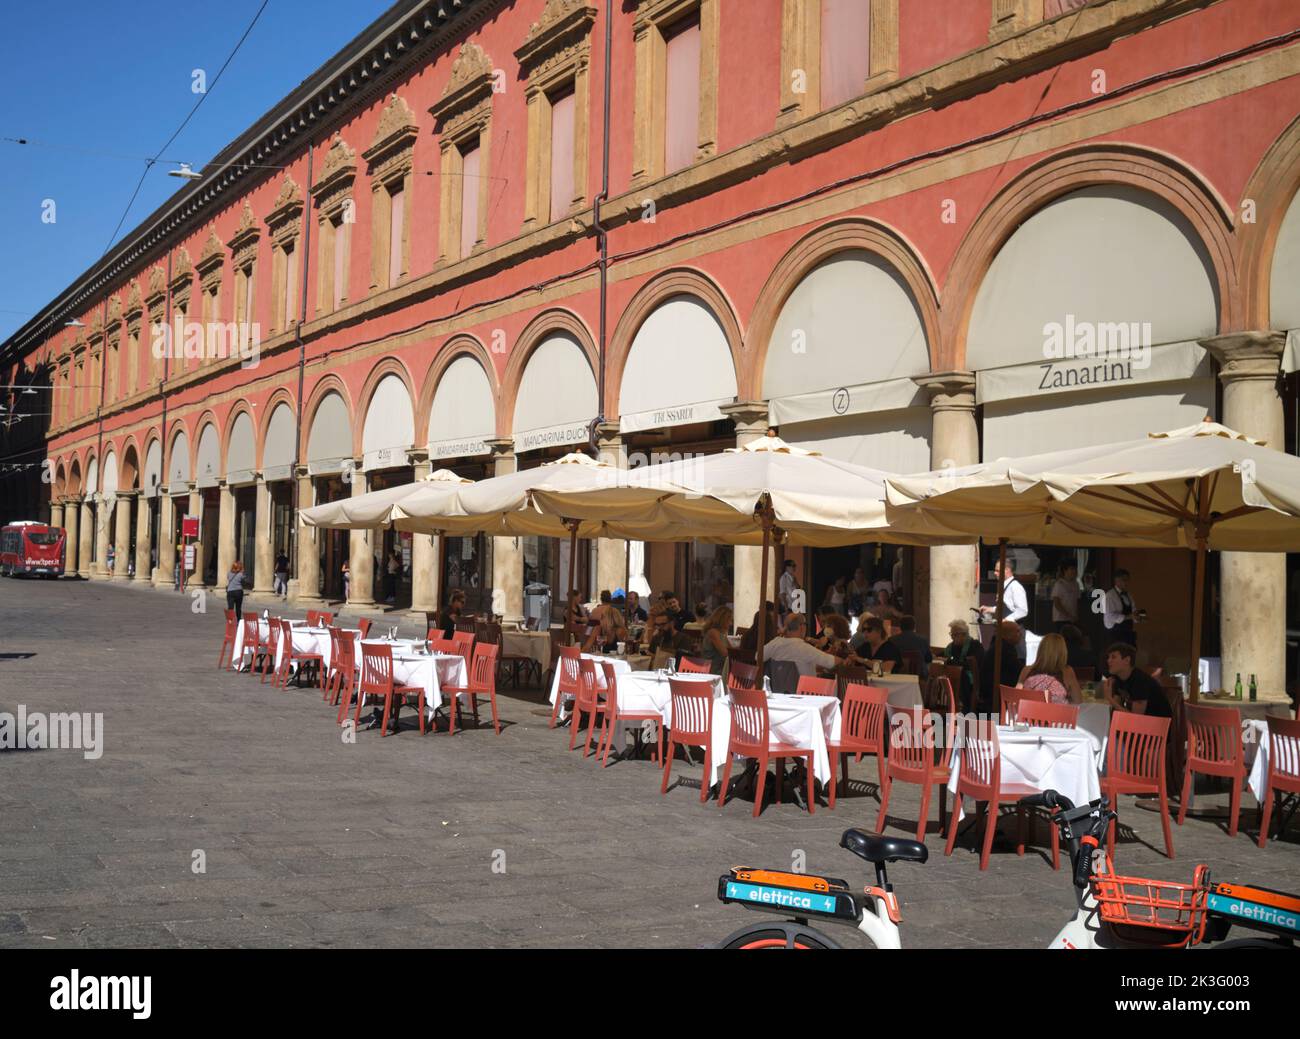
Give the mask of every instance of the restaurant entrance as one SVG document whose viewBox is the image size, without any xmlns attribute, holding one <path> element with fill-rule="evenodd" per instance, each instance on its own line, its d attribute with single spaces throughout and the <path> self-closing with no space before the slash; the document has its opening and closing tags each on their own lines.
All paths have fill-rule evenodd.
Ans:
<svg viewBox="0 0 1300 1039">
<path fill-rule="evenodd" d="M 343 600 L 342 566 L 349 558 L 349 532 L 342 530 L 323 530 L 318 530 L 317 550 L 319 554 L 320 595 L 327 600 Z M 344 482 L 341 476 L 324 476 L 313 479 L 315 503 L 319 505 L 341 500 L 350 496 L 350 486 Z"/>
<path fill-rule="evenodd" d="M 374 596 L 377 601 L 408 607 L 411 601 L 410 565 L 411 561 L 411 545 L 410 534 L 394 530 L 390 527 L 376 532 L 377 536 L 375 541 L 378 564 L 374 577 Z M 402 467 L 367 473 L 367 490 L 376 491 L 411 484 L 414 479 L 413 467 Z M 400 559 L 400 566 L 396 574 L 389 578 L 389 562 L 395 552 Z"/>
</svg>

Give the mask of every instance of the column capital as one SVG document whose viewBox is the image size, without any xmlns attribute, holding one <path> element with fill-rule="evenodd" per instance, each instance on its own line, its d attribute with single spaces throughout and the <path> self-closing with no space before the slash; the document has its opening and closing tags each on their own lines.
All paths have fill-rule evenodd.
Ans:
<svg viewBox="0 0 1300 1039">
<path fill-rule="evenodd" d="M 935 411 L 973 411 L 976 405 L 975 393 L 976 385 L 975 373 L 967 370 L 950 370 L 913 377 L 913 382 L 929 394 L 931 408 Z"/>
<path fill-rule="evenodd" d="M 739 401 L 721 405 L 718 409 L 735 424 L 738 438 L 745 435 L 752 437 L 765 435 L 769 427 L 769 403 L 762 400 Z"/>
<path fill-rule="evenodd" d="M 140 495 L 139 490 L 133 489 L 119 489 L 114 493 L 118 501 L 128 501 Z"/>
<path fill-rule="evenodd" d="M 297 464 L 293 470 L 293 477 L 296 479 L 301 479 L 310 478 L 311 474 L 310 475 L 309 467 L 305 464 Z"/>
<path fill-rule="evenodd" d="M 621 430 L 619 421 L 608 421 L 597 424 L 596 429 L 597 442 L 598 446 L 618 446 L 621 442 Z"/>
<path fill-rule="evenodd" d="M 408 464 L 413 467 L 417 467 L 421 465 L 428 465 L 430 461 L 430 454 L 426 447 L 425 448 L 411 449 L 406 452 Z"/>
<path fill-rule="evenodd" d="M 510 437 L 500 438 L 487 439 L 483 442 L 488 447 L 492 457 L 494 460 L 511 455 L 514 453 L 514 440 Z"/>
<path fill-rule="evenodd" d="M 1219 379 L 1224 384 L 1245 380 L 1274 380 L 1279 377 L 1282 357 L 1286 342 L 1286 332 L 1271 330 L 1249 330 L 1201 339 L 1198 343 L 1220 364 Z"/>
</svg>

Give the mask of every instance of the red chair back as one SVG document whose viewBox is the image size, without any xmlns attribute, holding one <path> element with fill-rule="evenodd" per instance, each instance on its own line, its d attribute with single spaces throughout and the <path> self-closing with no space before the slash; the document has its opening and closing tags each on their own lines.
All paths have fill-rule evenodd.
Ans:
<svg viewBox="0 0 1300 1039">
<path fill-rule="evenodd" d="M 800 675 L 796 688 L 796 695 L 814 695 L 835 697 L 837 695 L 836 688 L 836 678 L 820 678 L 812 676 Z"/>
<path fill-rule="evenodd" d="M 1240 711 L 1235 708 L 1186 704 L 1184 708 L 1186 721 L 1188 757 L 1186 767 L 1194 771 L 1207 774 L 1236 777 L 1243 773 L 1244 767 Z"/>
<path fill-rule="evenodd" d="M 306 616 L 307 622 L 309 626 L 317 626 L 319 623 L 321 615 L 319 611 L 314 611 L 308 610 Z"/>
<path fill-rule="evenodd" d="M 458 628 L 452 633 L 452 640 L 456 645 L 456 650 L 465 660 L 467 672 L 471 669 L 472 661 L 472 656 L 476 638 L 474 631 L 463 631 Z"/>
<path fill-rule="evenodd" d="M 393 689 L 392 645 L 382 644 L 375 645 L 362 643 L 362 669 L 360 690 L 363 695 L 390 695 Z"/>
<path fill-rule="evenodd" d="M 1000 784 L 1000 749 L 997 728 L 988 718 L 968 717 L 963 720 L 961 748 L 961 767 L 959 775 L 959 794 L 968 795 L 979 801 L 991 801 L 996 799 Z"/>
<path fill-rule="evenodd" d="M 1016 721 L 1019 704 L 1024 701 L 1032 701 L 1046 704 L 1048 695 L 1045 690 L 1028 690 L 1002 685 L 1000 689 L 1001 693 L 1001 707 L 1000 716 L 1002 725 L 1011 725 Z"/>
<path fill-rule="evenodd" d="M 318 623 L 320 626 L 329 627 L 334 623 L 334 616 L 332 612 L 322 611 L 318 615 Z"/>
<path fill-rule="evenodd" d="M 678 670 L 684 673 L 690 673 L 709 674 L 712 670 L 710 661 L 704 659 L 687 656 L 682 656 Z"/>
<path fill-rule="evenodd" d="M 876 751 L 881 750 L 885 727 L 888 692 L 886 688 L 869 686 L 858 683 L 850 683 L 846 687 L 842 708 L 842 739 L 861 743 Z"/>
<path fill-rule="evenodd" d="M 328 630 L 330 642 L 330 657 L 332 669 L 338 669 L 342 662 L 342 635 L 338 628 L 331 626 Z"/>
<path fill-rule="evenodd" d="M 728 686 L 730 690 L 741 689 L 755 689 L 758 685 L 758 670 L 756 665 L 747 664 L 731 659 L 728 677 Z"/>
<path fill-rule="evenodd" d="M 1169 726 L 1169 718 L 1140 715 L 1128 711 L 1116 710 L 1112 716 L 1107 747 L 1106 777 L 1157 783 L 1163 789 L 1165 770 L 1165 747 Z"/>
<path fill-rule="evenodd" d="M 958 719 L 955 713 L 944 715 L 924 707 L 915 707 L 894 711 L 890 719 L 889 756 L 889 773 L 907 781 L 920 783 L 928 781 L 935 768 L 946 768 L 950 762 L 956 737 Z"/>
<path fill-rule="evenodd" d="M 1273 790 L 1300 792 L 1300 720 L 1289 720 L 1271 715 L 1266 718 L 1269 737 L 1269 782 Z"/>
<path fill-rule="evenodd" d="M 579 662 L 579 681 L 576 693 L 575 712 L 593 712 L 597 709 L 600 691 L 603 687 L 597 673 L 595 662 L 589 659 L 581 658 Z"/>
<path fill-rule="evenodd" d="M 460 655 L 459 648 L 453 640 L 436 637 L 430 640 L 430 648 L 432 653 L 451 655 Z"/>
<path fill-rule="evenodd" d="M 714 702 L 714 691 L 711 683 L 669 678 L 672 709 L 671 737 L 674 742 L 691 744 L 697 746 L 707 746 L 711 739 Z"/>
<path fill-rule="evenodd" d="M 348 673 L 355 669 L 355 643 L 350 632 L 346 632 L 336 626 L 330 628 L 332 670 Z"/>
<path fill-rule="evenodd" d="M 617 704 L 617 674 L 613 664 L 605 660 L 599 662 L 603 674 L 604 686 L 607 693 L 607 700 L 612 704 Z"/>
<path fill-rule="evenodd" d="M 1076 728 L 1078 722 L 1079 706 L 1071 704 L 1062 704 L 1024 700 L 1019 704 L 1017 720 L 1031 726 L 1053 728 Z"/>
<path fill-rule="evenodd" d="M 362 639 L 367 639 L 372 625 L 372 620 L 365 618 L 361 618 L 358 623 L 358 627 L 360 631 Z"/>
<path fill-rule="evenodd" d="M 259 648 L 260 636 L 260 627 L 256 613 L 245 613 L 243 618 L 244 632 L 242 647 L 243 652 L 255 652 Z"/>
<path fill-rule="evenodd" d="M 478 693 L 495 693 L 495 682 L 498 656 L 501 646 L 490 643 L 477 645 L 474 650 L 472 671 L 470 672 L 469 685 Z"/>
<path fill-rule="evenodd" d="M 559 656 L 557 662 L 559 673 L 558 689 L 561 694 L 576 695 L 580 687 L 580 673 L 581 651 L 578 646 L 561 646 L 559 650 Z"/>
<path fill-rule="evenodd" d="M 235 610 L 231 609 L 225 610 L 226 628 L 226 636 L 232 638 L 236 632 L 239 619 Z"/>
<path fill-rule="evenodd" d="M 769 749 L 769 720 L 766 696 L 762 690 L 752 689 L 737 689 L 731 692 L 731 725 L 728 753 L 749 757 L 761 756 Z"/>
</svg>

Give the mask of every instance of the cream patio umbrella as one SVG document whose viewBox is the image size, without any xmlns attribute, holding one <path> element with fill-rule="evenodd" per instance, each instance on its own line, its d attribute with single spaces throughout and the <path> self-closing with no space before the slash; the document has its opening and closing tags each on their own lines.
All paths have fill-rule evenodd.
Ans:
<svg viewBox="0 0 1300 1039">
<path fill-rule="evenodd" d="M 605 487 L 536 487 L 531 494 L 534 505 L 542 512 L 597 526 L 611 536 L 654 541 L 694 539 L 719 543 L 763 546 L 760 578 L 763 600 L 767 594 L 769 549 L 774 539 L 795 545 L 834 546 L 876 541 L 918 545 L 974 541 L 973 535 L 943 531 L 936 538 L 923 515 L 886 520 L 884 473 L 788 445 L 772 433 L 742 446 L 715 454 L 631 470 L 616 470 L 620 479 Z M 758 664 L 761 668 L 765 634 L 765 612 L 760 606 Z"/>
<path fill-rule="evenodd" d="M 460 485 L 466 485 L 472 482 L 448 470 L 441 469 L 433 472 L 426 479 L 395 487 L 374 491 L 302 510 L 301 517 L 305 525 L 330 529 L 373 529 L 387 526 L 397 519 L 401 502 L 421 492 L 448 494 Z"/>
<path fill-rule="evenodd" d="M 1019 458 L 887 480 L 888 514 L 898 520 L 923 515 L 935 528 L 999 538 L 1003 560 L 1008 538 L 1055 545 L 1099 545 L 1141 547 L 1184 547 L 1196 552 L 1189 686 L 1193 703 L 1198 699 L 1201 622 L 1207 549 L 1280 553 L 1300 550 L 1300 459 L 1207 419 L 1202 423 L 1137 440 Z M 999 588 L 998 620 L 1002 613 L 1002 594 Z"/>
</svg>

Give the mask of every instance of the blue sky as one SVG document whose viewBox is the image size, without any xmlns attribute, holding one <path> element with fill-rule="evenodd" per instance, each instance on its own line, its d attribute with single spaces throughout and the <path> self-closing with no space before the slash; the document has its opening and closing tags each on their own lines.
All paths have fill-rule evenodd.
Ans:
<svg viewBox="0 0 1300 1039">
<path fill-rule="evenodd" d="M 158 152 L 199 98 L 191 89 L 193 69 L 205 69 L 210 92 L 192 120 L 163 157 L 188 162 L 197 169 L 391 5 L 391 0 L 269 0 L 258 22 L 215 88 L 211 82 L 261 5 L 261 0 L 223 0 L 218 4 L 171 0 L 66 1 L 55 5 L 16 3 L 6 5 L 0 48 L 0 138 L 27 138 L 28 146 L 0 139 L 0 342 L 11 334 L 105 252 L 148 158 Z M 183 184 L 161 162 L 150 171 L 118 235 L 119 240 Z M 47 198 L 55 203 L 53 224 L 41 221 Z"/>
</svg>

